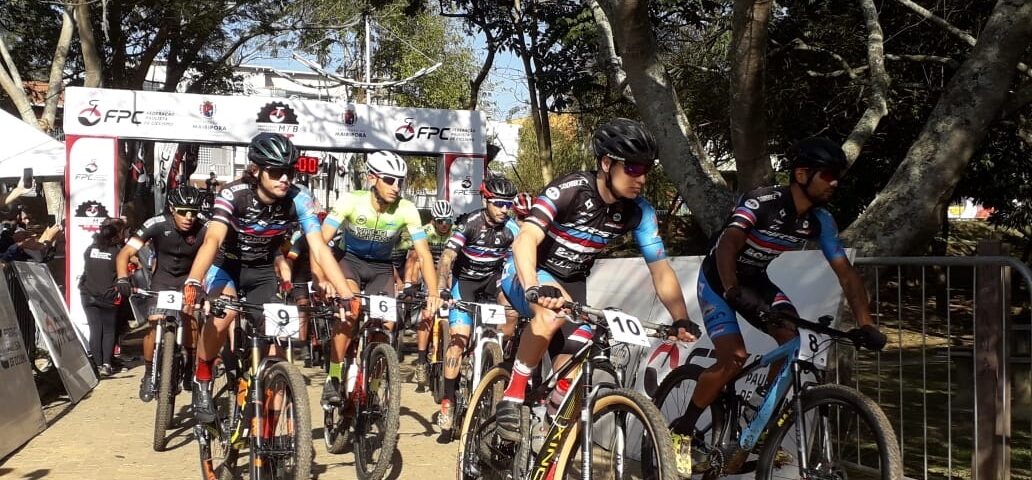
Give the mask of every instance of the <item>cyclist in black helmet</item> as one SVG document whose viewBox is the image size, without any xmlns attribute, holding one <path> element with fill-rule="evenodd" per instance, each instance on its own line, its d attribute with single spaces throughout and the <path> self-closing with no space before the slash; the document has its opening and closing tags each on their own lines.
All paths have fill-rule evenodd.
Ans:
<svg viewBox="0 0 1032 480">
<path fill-rule="evenodd" d="M 116 257 L 117 287 L 123 298 L 128 299 L 132 292 L 128 267 L 130 259 L 149 241 L 156 256 L 156 262 L 150 287 L 153 291 L 180 290 L 187 275 L 205 232 L 205 225 L 198 218 L 202 195 L 195 187 L 183 185 L 169 192 L 166 197 L 167 212 L 147 220 L 119 252 Z M 154 335 L 156 322 L 163 316 L 159 314 L 148 317 L 150 327 L 143 341 L 143 357 L 145 361 L 145 371 L 139 390 L 139 398 L 145 402 L 152 400 L 151 376 L 155 341 Z M 191 353 L 195 344 L 196 330 L 193 317 L 184 317 L 184 344 Z M 157 299 L 152 297 L 148 302 L 148 311 L 152 311 Z"/>
<path fill-rule="evenodd" d="M 839 145 L 825 138 L 808 138 L 797 143 L 788 153 L 790 185 L 761 188 L 748 193 L 741 199 L 710 253 L 705 257 L 698 281 L 698 296 L 708 334 L 714 345 L 717 361 L 700 376 L 687 412 L 672 423 L 679 471 L 688 476 L 691 472 L 690 444 L 695 425 L 702 411 L 714 401 L 724 385 L 740 371 L 748 358 L 736 313 L 759 330 L 771 336 L 781 345 L 798 335 L 793 329 L 766 325 L 758 317 L 761 312 L 773 310 L 796 316 L 797 312 L 790 299 L 767 276 L 767 266 L 784 251 L 801 250 L 811 241 L 816 241 L 839 280 L 846 298 L 864 334 L 867 346 L 874 349 L 882 348 L 886 341 L 869 316 L 867 293 L 862 280 L 847 258 L 838 237 L 838 229 L 831 214 L 822 207 L 830 201 L 841 177 L 848 168 L 847 158 Z M 770 372 L 778 371 L 778 365 L 772 365 Z"/>
<path fill-rule="evenodd" d="M 351 293 L 329 247 L 322 238 L 315 201 L 308 192 L 292 184 L 299 151 L 287 137 L 275 133 L 261 133 L 253 138 L 248 148 L 249 165 L 242 178 L 226 185 L 215 199 L 213 216 L 184 286 L 184 313 L 191 313 L 200 307 L 206 296 L 236 297 L 245 295 L 250 303 L 270 303 L 280 288 L 273 263 L 284 262 L 279 248 L 291 231 L 299 225 L 308 241 L 311 262 L 319 265 L 326 279 L 341 297 L 350 297 Z M 228 328 L 237 314 L 228 310 L 224 318 L 214 318 L 202 326 L 197 355 L 193 393 L 193 411 L 198 422 L 207 423 L 214 420 L 210 389 L 212 363 L 228 336 Z"/>
<path fill-rule="evenodd" d="M 691 324 L 679 282 L 666 256 L 653 207 L 640 195 L 646 175 L 655 163 L 658 152 L 654 139 L 644 126 L 633 120 L 618 118 L 599 127 L 592 140 L 598 171 L 578 172 L 554 180 L 536 200 L 529 216 L 523 223 L 512 247 L 512 256 L 504 265 L 500 286 L 510 304 L 523 315 L 533 318 L 528 328 L 524 330 L 510 380 L 498 409 L 498 435 L 509 441 L 520 441 L 520 409 L 529 377 L 547 349 L 553 356 L 575 352 L 591 335 L 589 328 L 569 325 L 556 315 L 565 301 L 586 302 L 586 278 L 597 256 L 607 243 L 632 232 L 649 268 L 657 295 L 679 328 L 679 338 L 693 340 Z"/>
</svg>

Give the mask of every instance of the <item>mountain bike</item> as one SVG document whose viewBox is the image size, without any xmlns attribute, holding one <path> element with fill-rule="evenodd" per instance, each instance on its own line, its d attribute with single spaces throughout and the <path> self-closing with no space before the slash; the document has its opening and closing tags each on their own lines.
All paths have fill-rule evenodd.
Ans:
<svg viewBox="0 0 1032 480">
<path fill-rule="evenodd" d="M 171 425 L 175 412 L 175 397 L 181 392 L 184 381 L 190 381 L 192 374 L 187 367 L 187 354 L 183 342 L 184 329 L 181 323 L 180 312 L 182 304 L 182 293 L 177 291 L 156 291 L 138 290 L 134 295 L 156 298 L 154 313 L 163 316 L 155 325 L 155 347 L 153 356 L 150 382 L 153 398 L 157 401 L 152 445 L 154 450 L 160 452 L 165 450 L 167 443 L 166 432 Z"/>
<path fill-rule="evenodd" d="M 502 350 L 504 336 L 499 329 L 499 325 L 504 325 L 506 321 L 505 313 L 506 307 L 498 305 L 463 301 L 456 301 L 452 307 L 468 312 L 473 319 L 470 338 L 463 352 L 455 394 L 455 403 L 452 409 L 453 418 L 462 419 L 469 404 L 469 400 L 473 390 L 480 382 L 483 375 L 498 365 L 503 361 Z M 447 324 L 449 319 L 445 318 L 440 321 L 444 324 L 438 330 L 442 337 L 438 340 L 439 347 L 435 348 L 435 356 L 439 353 L 439 359 L 432 364 L 430 372 L 430 384 L 435 401 L 440 402 L 444 394 L 444 373 L 443 364 L 444 354 L 450 341 Z M 457 439 L 460 429 L 452 427 L 453 439 Z"/>
<path fill-rule="evenodd" d="M 220 317 L 228 310 L 242 312 L 238 318 L 235 346 L 225 348 L 214 368 L 211 386 L 216 419 L 213 423 L 195 425 L 195 433 L 199 443 L 202 475 L 205 480 L 234 478 L 239 451 L 247 446 L 249 454 L 249 478 L 253 480 L 266 479 L 308 480 L 313 454 L 310 406 L 305 379 L 299 370 L 287 359 L 267 355 L 270 346 L 282 345 L 289 357 L 290 344 L 281 345 L 279 338 L 295 336 L 299 330 L 298 306 L 278 304 L 254 304 L 232 299 L 220 298 L 210 301 L 211 314 Z"/>
<path fill-rule="evenodd" d="M 600 310 L 569 302 L 564 307 L 572 312 L 565 320 L 593 325 L 595 335 L 569 360 L 538 385 L 529 389 L 522 410 L 521 433 L 525 441 L 514 444 L 496 436 L 496 406 L 511 375 L 507 368 L 500 367 L 489 371 L 474 391 L 462 428 L 457 466 L 457 478 L 462 480 L 483 478 L 496 479 L 610 478 L 669 479 L 676 478 L 676 464 L 670 434 L 658 409 L 641 393 L 621 387 L 608 358 L 611 342 L 648 343 L 647 336 L 667 337 L 668 327 L 641 321 L 620 311 Z M 567 393 L 551 416 L 544 405 L 560 379 L 572 379 Z M 655 330 L 650 335 L 645 328 Z"/>
<path fill-rule="evenodd" d="M 344 453 L 349 444 L 353 445 L 358 478 L 365 480 L 381 480 L 391 465 L 391 460 L 397 445 L 400 419 L 400 394 L 401 380 L 397 355 L 391 345 L 395 335 L 384 324 L 396 320 L 397 307 L 395 298 L 379 295 L 356 294 L 350 304 L 351 317 L 358 322 L 358 329 L 349 346 L 343 371 L 348 372 L 346 381 L 341 383 L 343 403 L 324 408 L 324 439 L 328 452 L 335 454 Z"/>
<path fill-rule="evenodd" d="M 841 385 L 824 383 L 830 346 L 837 344 L 864 347 L 863 338 L 857 330 L 846 332 L 831 328 L 832 316 L 822 316 L 815 322 L 766 311 L 760 317 L 765 322 L 799 329 L 797 337 L 746 365 L 740 373 L 724 387 L 718 399 L 699 417 L 692 440 L 693 474 L 701 474 L 703 479 L 715 479 L 725 475 L 755 471 L 758 479 L 798 478 L 817 479 L 902 479 L 902 464 L 897 439 L 885 414 L 875 402 L 855 389 Z M 690 363 L 672 370 L 657 389 L 655 401 L 666 418 L 672 421 L 683 415 L 704 366 Z M 783 362 L 773 382 L 767 387 L 767 369 L 776 362 Z M 741 383 L 757 385 L 757 389 L 741 388 Z"/>
</svg>

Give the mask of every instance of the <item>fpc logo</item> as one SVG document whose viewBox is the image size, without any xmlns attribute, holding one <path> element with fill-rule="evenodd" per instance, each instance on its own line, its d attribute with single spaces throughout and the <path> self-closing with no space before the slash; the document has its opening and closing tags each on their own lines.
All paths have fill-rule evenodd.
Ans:
<svg viewBox="0 0 1032 480">
<path fill-rule="evenodd" d="M 405 120 L 406 124 L 400 127 L 395 130 L 395 136 L 397 140 L 403 142 L 407 142 L 411 140 L 415 135 L 415 129 L 412 125 L 413 119 L 411 118 L 406 118 Z"/>
<path fill-rule="evenodd" d="M 78 120 L 81 125 L 86 126 L 93 126 L 100 122 L 102 118 L 102 115 L 98 107 L 99 100 L 94 99 L 89 101 L 90 107 L 80 111 L 78 115 Z"/>
</svg>

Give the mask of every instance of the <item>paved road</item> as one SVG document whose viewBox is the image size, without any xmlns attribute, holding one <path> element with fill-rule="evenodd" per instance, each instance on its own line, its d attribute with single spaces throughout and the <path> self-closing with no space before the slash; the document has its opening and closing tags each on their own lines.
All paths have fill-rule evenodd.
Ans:
<svg viewBox="0 0 1032 480">
<path fill-rule="evenodd" d="M 151 447 L 155 403 L 142 403 L 137 396 L 141 365 L 102 381 L 87 398 L 72 408 L 59 402 L 46 407 L 49 428 L 0 465 L 0 477 L 7 479 L 194 479 L 199 477 L 198 448 L 193 440 L 192 427 L 170 431 L 169 451 L 157 453 Z M 417 394 L 413 383 L 402 385 L 402 398 L 400 436 L 396 464 L 388 478 L 442 479 L 454 477 L 456 443 L 441 446 L 436 443 L 437 427 L 431 422 L 438 407 L 427 393 Z M 325 450 L 322 438 L 322 418 L 317 404 L 324 374 L 314 369 L 302 369 L 309 382 L 309 397 L 318 418 L 313 419 L 316 459 L 313 472 L 318 479 L 356 479 L 352 453 L 331 456 Z M 413 368 L 404 363 L 401 367 L 402 377 L 410 380 Z M 176 398 L 180 405 L 189 403 L 189 393 L 185 392 Z M 183 418 L 184 407 L 180 406 L 178 418 Z M 407 355 L 406 364 L 415 356 Z"/>
</svg>

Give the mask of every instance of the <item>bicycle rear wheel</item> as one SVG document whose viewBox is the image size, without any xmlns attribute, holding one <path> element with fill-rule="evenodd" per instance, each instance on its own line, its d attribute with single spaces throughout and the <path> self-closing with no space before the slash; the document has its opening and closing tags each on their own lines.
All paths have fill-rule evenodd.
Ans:
<svg viewBox="0 0 1032 480">
<path fill-rule="evenodd" d="M 431 360 L 431 370 L 430 387 L 435 403 L 440 404 L 444 397 L 444 364 L 446 352 L 450 341 L 449 324 L 447 319 L 442 319 L 438 331 L 437 345 Z"/>
<path fill-rule="evenodd" d="M 392 463 L 392 458 L 397 445 L 400 416 L 400 385 L 401 381 L 397 357 L 390 345 L 381 343 L 373 346 L 363 368 L 364 373 L 363 388 L 360 397 L 364 396 L 364 400 L 359 402 L 354 431 L 354 444 L 356 469 L 359 478 L 363 480 L 381 480 Z"/>
<path fill-rule="evenodd" d="M 659 411 L 645 395 L 629 389 L 620 388 L 604 392 L 596 398 L 592 414 L 591 479 L 677 479 L 676 463 L 670 433 Z M 583 478 L 583 460 L 579 424 L 575 424 L 569 433 L 557 462 L 559 468 L 554 478 Z"/>
<path fill-rule="evenodd" d="M 800 467 L 800 451 L 797 444 L 796 425 L 799 418 L 804 418 L 807 462 L 806 478 L 837 480 L 872 479 L 886 480 L 903 478 L 901 457 L 894 432 L 885 414 L 874 401 L 855 390 L 841 385 L 828 384 L 814 387 L 803 392 L 801 416 L 786 408 L 765 441 L 758 465 L 757 479 L 794 479 L 804 475 Z"/>
<path fill-rule="evenodd" d="M 171 329 L 165 329 L 160 340 L 159 347 L 160 355 L 156 409 L 152 446 L 155 452 L 164 452 L 167 443 L 166 434 L 174 415 L 175 387 L 176 378 L 173 366 L 176 345 L 175 338 L 175 331 Z"/>
<path fill-rule="evenodd" d="M 252 437 L 261 437 L 261 447 L 257 447 L 254 438 L 251 443 L 250 454 L 251 478 L 267 478 L 301 480 L 308 480 L 313 456 L 313 446 L 311 436 L 311 426 L 310 405 L 304 378 L 297 368 L 286 362 L 278 362 L 268 367 L 262 381 L 263 395 L 261 431 L 252 432 Z"/>
<path fill-rule="evenodd" d="M 216 414 L 216 421 L 208 425 L 194 425 L 194 432 L 199 444 L 202 480 L 220 479 L 227 480 L 234 478 L 234 473 L 239 453 L 238 448 L 231 443 L 231 437 L 240 419 L 235 398 L 237 379 L 228 375 L 221 361 L 217 360 L 213 367 L 213 379 L 211 383 L 213 404 Z"/>
</svg>

